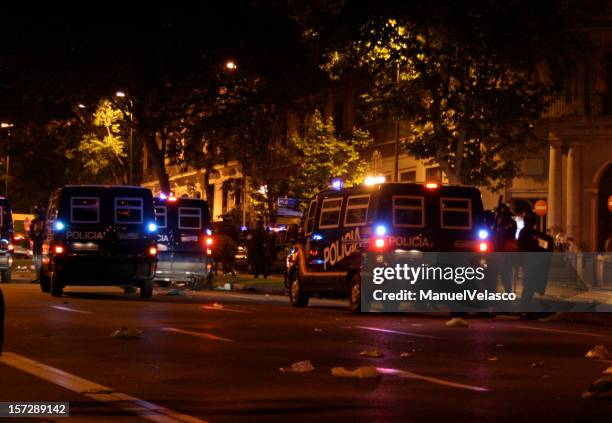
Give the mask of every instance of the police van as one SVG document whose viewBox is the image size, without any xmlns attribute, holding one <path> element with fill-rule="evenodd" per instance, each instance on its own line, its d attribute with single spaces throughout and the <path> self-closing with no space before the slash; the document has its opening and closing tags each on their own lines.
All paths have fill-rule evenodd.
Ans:
<svg viewBox="0 0 612 423">
<path fill-rule="evenodd" d="M 361 279 L 360 273 L 362 253 L 369 251 L 384 252 L 398 250 L 416 250 L 426 252 L 468 252 L 483 253 L 490 249 L 488 232 L 485 227 L 482 199 L 478 189 L 464 186 L 441 186 L 436 183 L 421 184 L 403 183 L 384 183 L 373 185 L 364 185 L 343 189 L 325 191 L 311 199 L 304 214 L 301 240 L 292 250 L 287 259 L 285 283 L 292 305 L 299 307 L 307 305 L 310 296 L 349 296 L 349 308 L 356 311 L 360 309 Z"/>
<path fill-rule="evenodd" d="M 156 221 L 158 229 L 157 240 L 158 262 L 155 279 L 160 285 L 165 286 L 172 282 L 188 283 L 195 287 L 200 287 L 204 281 L 210 284 L 212 277 L 212 268 L 211 251 L 213 240 L 210 227 L 210 215 L 208 203 L 201 199 L 160 195 L 154 199 Z"/>
<path fill-rule="evenodd" d="M 42 264 L 39 276 L 40 285 L 43 292 L 51 292 L 53 296 L 61 296 L 66 285 L 117 285 L 132 293 L 137 286 L 143 298 L 151 297 L 157 258 L 156 238 L 157 228 L 151 191 L 140 187 L 122 186 L 64 186 L 51 195 L 47 210 L 42 256 Z"/>
<path fill-rule="evenodd" d="M 10 282 L 11 278 L 11 268 L 13 260 L 12 256 L 14 248 L 14 234 L 12 213 L 9 201 L 5 197 L 0 197 L 0 272 L 1 282 L 6 283 Z"/>
</svg>

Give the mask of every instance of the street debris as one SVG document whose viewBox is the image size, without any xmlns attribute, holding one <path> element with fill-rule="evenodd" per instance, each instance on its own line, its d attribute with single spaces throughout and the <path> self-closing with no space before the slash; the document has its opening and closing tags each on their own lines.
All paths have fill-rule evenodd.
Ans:
<svg viewBox="0 0 612 423">
<path fill-rule="evenodd" d="M 521 316 L 517 315 L 511 315 L 503 314 L 499 314 L 495 316 L 496 321 L 497 320 L 519 320 Z"/>
<path fill-rule="evenodd" d="M 581 398 L 586 399 L 612 399 L 612 376 L 605 376 L 598 379 L 591 383 L 588 389 L 581 396 Z"/>
<path fill-rule="evenodd" d="M 596 359 L 612 359 L 612 354 L 605 346 L 601 345 L 596 345 L 590 350 L 585 354 L 585 358 Z"/>
<path fill-rule="evenodd" d="M 184 295 L 184 290 L 174 289 L 169 291 L 165 294 L 168 296 L 180 296 Z"/>
<path fill-rule="evenodd" d="M 128 328 L 123 325 L 121 328 L 114 331 L 110 334 L 110 338 L 123 339 L 137 339 L 141 338 L 143 334 L 142 330 L 132 328 Z"/>
<path fill-rule="evenodd" d="M 400 357 L 404 358 L 408 358 L 417 355 L 414 353 L 406 352 L 402 352 L 400 355 Z"/>
<path fill-rule="evenodd" d="M 310 372 L 314 370 L 314 367 L 309 359 L 297 362 L 293 363 L 290 367 L 283 367 L 279 368 L 279 371 L 285 373 L 305 373 Z"/>
<path fill-rule="evenodd" d="M 374 358 L 379 358 L 384 356 L 384 352 L 381 349 L 377 348 L 372 348 L 374 349 L 365 350 L 361 352 L 360 351 L 360 356 Z"/>
<path fill-rule="evenodd" d="M 215 309 L 222 309 L 225 307 L 221 304 L 216 302 L 212 304 L 211 307 Z"/>
<path fill-rule="evenodd" d="M 498 361 L 498 357 L 491 357 L 486 360 L 490 361 Z"/>
<path fill-rule="evenodd" d="M 380 374 L 375 367 L 367 366 L 369 367 L 359 367 L 353 370 L 348 370 L 343 367 L 335 367 L 331 369 L 331 375 L 338 377 L 357 378 L 361 379 L 372 378 L 379 378 Z"/>
<path fill-rule="evenodd" d="M 544 365 L 545 364 L 541 361 L 537 362 L 535 362 L 531 363 L 531 367 L 543 367 Z"/>
<path fill-rule="evenodd" d="M 448 327 L 468 327 L 469 323 L 465 320 L 457 317 L 454 317 L 444 324 Z"/>
<path fill-rule="evenodd" d="M 314 332 L 322 332 L 324 331 L 320 328 L 314 328 Z"/>
<path fill-rule="evenodd" d="M 423 325 L 419 323 L 412 323 L 411 326 L 416 327 L 420 327 Z"/>
</svg>

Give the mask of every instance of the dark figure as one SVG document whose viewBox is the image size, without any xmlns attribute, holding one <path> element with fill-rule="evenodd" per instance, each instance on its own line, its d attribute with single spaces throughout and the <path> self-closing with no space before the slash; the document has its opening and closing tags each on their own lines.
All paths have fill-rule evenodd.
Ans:
<svg viewBox="0 0 612 423">
<path fill-rule="evenodd" d="M 505 204 L 501 204 L 497 210 L 494 228 L 492 233 L 493 237 L 494 251 L 498 253 L 516 252 L 516 238 L 517 225 L 512 216 L 510 208 Z M 505 292 L 509 293 L 512 292 L 512 262 L 509 254 L 497 254 L 497 271 L 500 275 Z M 497 272 L 494 279 L 497 280 Z"/>
<path fill-rule="evenodd" d="M 268 233 L 265 229 L 262 221 L 261 220 L 257 222 L 257 227 L 252 234 L 253 262 L 253 273 L 256 279 L 261 274 L 265 278 L 269 275 L 269 263 L 271 259 L 270 252 L 270 238 Z"/>
<path fill-rule="evenodd" d="M 518 242 L 518 251 L 521 252 L 521 259 L 523 271 L 523 290 L 521 298 L 521 311 L 528 311 L 530 304 L 535 293 L 544 295 L 547 283 L 551 257 L 551 253 L 554 247 L 554 241 L 552 237 L 535 229 L 537 220 L 535 215 L 532 211 L 528 211 L 523 215 L 524 227 L 519 233 Z M 525 254 L 527 253 L 539 253 L 537 254 Z"/>
<path fill-rule="evenodd" d="M 38 275 L 39 274 L 42 258 L 42 247 L 44 236 L 44 225 L 45 223 L 44 210 L 37 206 L 34 209 L 35 218 L 31 221 L 29 231 L 29 237 L 32 242 L 32 249 L 34 257 L 35 267 Z"/>
<path fill-rule="evenodd" d="M 233 277 L 236 275 L 234 267 L 235 265 L 235 257 L 237 250 L 237 246 L 239 239 L 239 235 L 238 231 L 231 221 L 231 216 L 227 215 L 223 215 L 223 223 L 216 232 L 218 236 L 221 249 L 219 256 L 219 260 L 222 262 L 224 275 L 231 273 Z"/>
</svg>

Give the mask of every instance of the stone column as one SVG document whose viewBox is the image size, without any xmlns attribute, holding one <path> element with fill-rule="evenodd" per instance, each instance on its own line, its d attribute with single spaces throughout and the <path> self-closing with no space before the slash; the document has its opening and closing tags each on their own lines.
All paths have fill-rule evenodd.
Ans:
<svg viewBox="0 0 612 423">
<path fill-rule="evenodd" d="M 571 144 L 567 158 L 567 199 L 566 226 L 567 236 L 573 238 L 576 245 L 581 246 L 581 211 L 583 207 L 582 197 L 581 176 L 581 146 L 578 144 Z"/>
<path fill-rule="evenodd" d="M 553 144 L 551 143 L 549 151 L 548 195 L 547 204 L 548 202 L 548 209 L 547 224 L 548 228 L 561 227 L 562 205 L 562 156 L 561 147 L 558 143 Z"/>
</svg>

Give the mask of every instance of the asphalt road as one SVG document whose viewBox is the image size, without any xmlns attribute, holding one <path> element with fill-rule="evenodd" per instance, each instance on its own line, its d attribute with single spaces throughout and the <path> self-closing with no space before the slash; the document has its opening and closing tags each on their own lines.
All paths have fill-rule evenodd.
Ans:
<svg viewBox="0 0 612 423">
<path fill-rule="evenodd" d="M 223 292 L 208 292 L 170 296 L 159 290 L 151 301 L 111 288 L 69 288 L 61 300 L 41 293 L 36 284 L 2 284 L 7 306 L 5 351 L 0 359 L 0 401 L 69 401 L 73 421 L 188 421 L 229 422 L 332 422 L 481 421 L 604 421 L 612 414 L 612 401 L 579 399 L 582 392 L 612 363 L 584 358 L 585 351 L 600 343 L 612 349 L 612 328 L 563 322 L 547 322 L 471 317 L 467 328 L 446 328 L 447 315 L 352 315 L 345 310 L 343 301 L 313 300 L 307 309 L 292 308 L 285 297 Z M 376 366 L 383 375 L 377 379 L 338 378 L 329 372 L 334 367 Z M 279 368 L 301 360 L 311 360 L 315 368 L 311 373 L 281 373 Z M 109 334 L 122 326 L 143 331 L 141 339 L 113 339 Z M 382 358 L 361 357 L 360 352 L 375 347 L 385 352 Z"/>
</svg>

